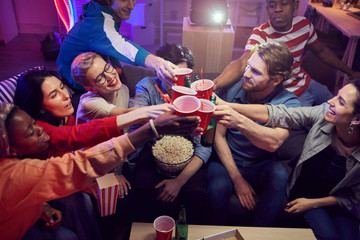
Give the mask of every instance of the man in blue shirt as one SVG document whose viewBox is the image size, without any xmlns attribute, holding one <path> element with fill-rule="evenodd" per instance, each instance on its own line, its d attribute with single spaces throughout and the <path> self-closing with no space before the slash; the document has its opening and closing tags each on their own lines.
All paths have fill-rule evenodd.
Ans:
<svg viewBox="0 0 360 240">
<path fill-rule="evenodd" d="M 275 152 L 289 135 L 289 130 L 281 128 L 267 128 L 245 117 L 236 128 L 226 129 L 220 122 L 217 126 L 215 140 L 215 148 L 217 156 L 209 162 L 207 179 L 208 187 L 207 191 L 211 213 L 209 220 L 214 224 L 226 224 L 227 216 L 227 204 L 234 191 L 243 207 L 254 212 L 254 226 L 270 226 L 272 222 L 282 205 L 285 193 L 288 176 L 286 168 L 277 160 L 278 156 Z M 291 76 L 293 59 L 290 51 L 283 43 L 266 43 L 256 47 L 253 54 L 248 62 L 243 78 L 232 86 L 228 91 L 223 90 L 217 94 L 227 102 L 218 99 L 217 104 L 235 103 L 239 105 L 261 103 L 284 104 L 289 107 L 299 107 L 300 103 L 297 97 L 291 92 L 283 89 L 282 82 Z M 254 195 L 259 195 L 259 200 L 255 202 Z"/>
<path fill-rule="evenodd" d="M 154 161 L 152 161 L 151 146 L 147 145 L 140 151 L 139 156 L 136 161 L 135 176 L 137 209 L 142 221 L 153 221 L 154 218 L 162 214 L 169 215 L 176 219 L 178 216 L 180 204 L 184 204 L 188 211 L 187 220 L 191 223 L 201 224 L 202 220 L 202 210 L 205 202 L 206 188 L 206 171 L 205 166 L 211 154 L 211 147 L 205 147 L 200 144 L 200 136 L 189 136 L 185 137 L 193 143 L 194 152 L 190 161 L 182 171 L 172 178 L 165 177 L 157 171 Z M 146 77 L 139 82 L 136 86 L 136 94 L 131 106 L 135 107 L 148 106 L 162 104 L 165 102 L 155 87 L 156 84 L 162 92 L 172 96 L 171 82 L 165 83 L 157 77 Z M 192 54 L 190 50 L 179 45 L 168 44 L 157 51 L 157 55 L 175 64 L 179 67 L 189 68 L 193 68 L 194 62 Z"/>
</svg>

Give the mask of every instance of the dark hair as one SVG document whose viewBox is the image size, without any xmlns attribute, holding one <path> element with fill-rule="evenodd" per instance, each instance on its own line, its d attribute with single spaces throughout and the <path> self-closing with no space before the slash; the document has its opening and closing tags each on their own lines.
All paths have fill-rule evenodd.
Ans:
<svg viewBox="0 0 360 240">
<path fill-rule="evenodd" d="M 54 116 L 50 113 L 48 111 L 44 111 L 42 107 L 44 98 L 43 93 L 41 87 L 46 77 L 50 77 L 54 76 L 61 80 L 61 76 L 56 71 L 48 70 L 33 70 L 28 72 L 21 76 L 17 84 L 14 99 L 14 104 L 16 105 L 29 114 L 33 119 L 47 122 L 54 126 L 58 126 L 62 123 L 63 119 Z"/>
<path fill-rule="evenodd" d="M 352 84 L 356 87 L 357 91 L 357 97 L 354 103 L 354 110 L 353 114 L 355 115 L 360 114 L 360 78 L 357 78 L 353 80 L 352 79 L 351 84 Z"/>
<path fill-rule="evenodd" d="M 189 68 L 193 69 L 194 65 L 194 58 L 192 52 L 187 48 L 180 45 L 166 43 L 166 44 L 156 51 L 156 55 L 164 59 L 173 63 L 174 64 L 178 64 L 182 62 L 186 62 Z"/>
</svg>

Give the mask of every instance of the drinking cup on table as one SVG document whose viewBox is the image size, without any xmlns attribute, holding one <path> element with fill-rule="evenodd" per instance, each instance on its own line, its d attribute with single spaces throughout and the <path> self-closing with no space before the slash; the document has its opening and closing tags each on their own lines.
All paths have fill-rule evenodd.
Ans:
<svg viewBox="0 0 360 240">
<path fill-rule="evenodd" d="M 177 98 L 181 96 L 187 95 L 194 96 L 198 93 L 194 90 L 190 88 L 182 86 L 172 86 L 172 102 Z"/>
<path fill-rule="evenodd" d="M 177 68 L 172 70 L 174 71 L 174 72 L 178 80 L 176 81 L 176 85 L 180 86 L 184 86 L 184 77 L 187 76 L 191 77 L 191 74 L 193 70 L 189 68 Z"/>
<path fill-rule="evenodd" d="M 191 84 L 191 88 L 195 90 L 197 92 L 196 97 L 198 98 L 205 99 L 209 100 L 213 92 L 213 88 L 214 84 L 212 80 L 206 79 L 202 79 L 196 81 Z"/>
<path fill-rule="evenodd" d="M 175 226 L 175 222 L 174 219 L 169 216 L 167 216 L 163 215 L 158 217 L 154 220 L 153 225 L 155 229 L 156 233 L 156 239 L 159 240 L 171 240 L 173 230 Z"/>
<path fill-rule="evenodd" d="M 185 95 L 177 98 L 173 101 L 173 105 L 175 109 L 175 114 L 181 116 L 197 116 L 197 112 L 201 105 L 200 100 L 193 96 Z"/>
<path fill-rule="evenodd" d="M 202 134 L 203 133 L 205 132 L 208 126 L 213 113 L 214 112 L 216 107 L 215 106 L 211 101 L 204 99 L 200 99 L 201 105 L 198 111 L 198 115 L 200 118 L 201 119 L 200 126 L 203 130 Z"/>
</svg>

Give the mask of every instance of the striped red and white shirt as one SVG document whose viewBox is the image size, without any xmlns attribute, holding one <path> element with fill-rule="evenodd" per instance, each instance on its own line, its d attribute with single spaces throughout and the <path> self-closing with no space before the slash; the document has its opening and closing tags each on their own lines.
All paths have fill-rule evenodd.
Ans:
<svg viewBox="0 0 360 240">
<path fill-rule="evenodd" d="M 301 66 L 302 56 L 304 49 L 307 45 L 312 45 L 318 42 L 318 39 L 313 24 L 309 20 L 304 17 L 300 16 L 295 16 L 293 20 L 292 28 L 285 32 L 278 32 L 271 26 L 270 21 L 268 21 L 258 27 L 254 28 L 246 44 L 245 49 L 246 52 L 250 52 L 254 45 L 274 41 L 281 42 L 287 45 L 292 53 L 294 59 L 293 68 L 293 77 L 289 79 L 284 82 L 284 87 L 288 90 L 293 92 L 299 97 L 308 86 L 310 82 L 310 77 Z"/>
</svg>

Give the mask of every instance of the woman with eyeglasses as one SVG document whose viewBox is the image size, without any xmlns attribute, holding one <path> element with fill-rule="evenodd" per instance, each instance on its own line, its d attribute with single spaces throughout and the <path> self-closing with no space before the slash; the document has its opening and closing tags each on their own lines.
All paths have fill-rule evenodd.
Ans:
<svg viewBox="0 0 360 240">
<path fill-rule="evenodd" d="M 88 92 L 83 94 L 80 99 L 77 111 L 77 123 L 89 122 L 89 120 L 122 114 L 133 110 L 128 108 L 130 98 L 128 87 L 121 82 L 119 75 L 112 65 L 108 63 L 98 54 L 94 52 L 87 52 L 81 54 L 75 58 L 71 66 L 71 71 L 72 77 L 75 81 L 83 86 Z"/>
</svg>

